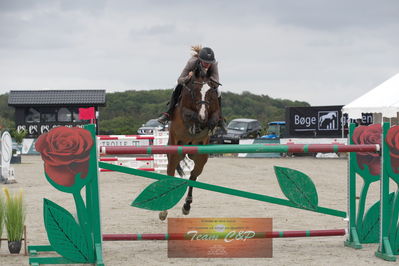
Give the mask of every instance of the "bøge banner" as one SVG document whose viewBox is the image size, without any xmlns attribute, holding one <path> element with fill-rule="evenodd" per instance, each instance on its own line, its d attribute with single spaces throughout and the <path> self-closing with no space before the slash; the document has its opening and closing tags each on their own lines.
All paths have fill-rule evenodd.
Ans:
<svg viewBox="0 0 399 266">
<path fill-rule="evenodd" d="M 341 109 L 344 106 L 340 105 L 338 106 L 327 106 L 305 107 L 288 107 L 286 113 L 286 118 L 289 137 L 341 137 L 343 133 L 342 129 L 344 128 L 344 137 L 346 137 L 348 130 L 348 119 L 346 115 L 342 115 Z M 359 124 L 367 125 L 372 123 L 372 114 L 364 114 Z M 350 122 L 356 122 L 355 120 Z"/>
</svg>

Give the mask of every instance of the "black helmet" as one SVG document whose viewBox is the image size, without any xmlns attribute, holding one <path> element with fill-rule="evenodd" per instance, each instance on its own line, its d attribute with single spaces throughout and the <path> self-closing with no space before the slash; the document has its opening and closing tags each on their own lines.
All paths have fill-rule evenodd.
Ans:
<svg viewBox="0 0 399 266">
<path fill-rule="evenodd" d="M 199 59 L 204 62 L 212 64 L 216 62 L 213 50 L 212 49 L 208 47 L 203 47 L 199 52 Z"/>
</svg>

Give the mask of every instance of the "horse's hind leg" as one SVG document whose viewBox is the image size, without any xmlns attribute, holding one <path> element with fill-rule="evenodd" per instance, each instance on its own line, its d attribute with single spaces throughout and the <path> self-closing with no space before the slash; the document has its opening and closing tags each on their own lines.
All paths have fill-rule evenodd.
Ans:
<svg viewBox="0 0 399 266">
<path fill-rule="evenodd" d="M 172 176 L 176 175 L 175 174 L 175 171 L 177 166 L 183 158 L 182 155 L 168 154 L 168 160 L 167 171 L 167 175 Z M 169 211 L 165 210 L 159 213 L 159 219 L 163 221 L 164 220 L 167 218 L 168 212 Z"/>
<path fill-rule="evenodd" d="M 208 159 L 208 155 L 206 154 L 200 155 L 196 154 L 191 158 L 195 163 L 194 169 L 191 172 L 190 176 L 190 180 L 195 181 L 196 181 L 197 177 L 202 173 L 204 166 L 206 163 Z M 185 204 L 183 205 L 182 212 L 184 215 L 188 215 L 190 211 L 191 207 L 191 204 L 193 200 L 192 192 L 194 188 L 190 186 L 188 190 L 188 192 L 187 196 L 185 200 Z"/>
</svg>

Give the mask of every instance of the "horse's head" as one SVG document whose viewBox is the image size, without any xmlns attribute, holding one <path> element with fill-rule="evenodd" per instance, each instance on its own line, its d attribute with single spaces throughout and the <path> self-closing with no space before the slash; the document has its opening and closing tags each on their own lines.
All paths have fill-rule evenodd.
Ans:
<svg viewBox="0 0 399 266">
<path fill-rule="evenodd" d="M 219 118 L 219 113 L 218 94 L 217 89 L 210 86 L 208 84 L 204 78 L 194 75 L 192 79 L 185 87 L 185 91 L 182 96 L 183 97 L 182 102 L 183 107 L 185 107 L 183 111 L 186 122 L 190 124 L 195 124 L 200 129 L 205 129 L 207 126 L 210 130 L 214 128 Z"/>
</svg>

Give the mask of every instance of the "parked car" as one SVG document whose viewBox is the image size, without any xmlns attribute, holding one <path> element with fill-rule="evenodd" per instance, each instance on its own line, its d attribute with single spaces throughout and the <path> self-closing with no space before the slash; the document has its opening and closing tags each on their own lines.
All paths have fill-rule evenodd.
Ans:
<svg viewBox="0 0 399 266">
<path fill-rule="evenodd" d="M 137 130 L 137 133 L 140 135 L 152 135 L 155 129 L 162 131 L 168 130 L 168 125 L 164 125 L 161 123 L 156 119 L 150 119 Z"/>
<path fill-rule="evenodd" d="M 227 127 L 227 132 L 223 137 L 223 143 L 232 144 L 238 144 L 240 139 L 252 138 L 256 138 L 260 137 L 262 129 L 260 124 L 258 120 L 254 119 L 251 119 L 242 118 L 238 119 L 235 119 L 230 122 Z"/>
<path fill-rule="evenodd" d="M 268 127 L 266 131 L 266 134 L 260 138 L 271 139 L 276 139 L 280 138 L 284 135 L 285 131 L 286 123 L 285 121 L 274 121 L 268 123 Z"/>
</svg>

